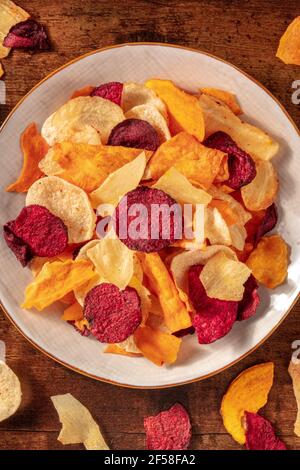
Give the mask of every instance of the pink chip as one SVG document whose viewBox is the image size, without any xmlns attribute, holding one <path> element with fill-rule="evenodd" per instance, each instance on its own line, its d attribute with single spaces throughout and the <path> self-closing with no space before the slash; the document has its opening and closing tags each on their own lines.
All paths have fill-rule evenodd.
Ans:
<svg viewBox="0 0 300 470">
<path fill-rule="evenodd" d="M 261 416 L 255 413 L 251 413 L 246 411 L 245 413 L 246 429 L 246 448 L 249 450 L 287 450 L 286 445 L 276 436 L 273 428 L 270 422 Z"/>
<path fill-rule="evenodd" d="M 253 275 L 251 275 L 244 284 L 245 288 L 244 294 L 242 300 L 238 302 L 238 320 L 245 320 L 255 315 L 257 309 L 260 303 L 260 298 L 258 294 L 258 285 Z"/>
<path fill-rule="evenodd" d="M 119 82 L 109 82 L 104 84 L 103 84 L 96 88 L 91 92 L 91 96 L 98 96 L 111 101 L 120 106 L 121 104 L 121 100 L 123 88 L 123 84 Z"/>
</svg>

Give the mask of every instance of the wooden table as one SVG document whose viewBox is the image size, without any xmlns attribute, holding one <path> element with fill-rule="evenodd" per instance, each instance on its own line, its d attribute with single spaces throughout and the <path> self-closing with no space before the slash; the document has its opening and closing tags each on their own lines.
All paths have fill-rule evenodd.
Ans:
<svg viewBox="0 0 300 470">
<path fill-rule="evenodd" d="M 3 61 L 6 72 L 7 105 L 1 107 L 0 116 L 1 123 L 18 100 L 49 72 L 79 55 L 100 47 L 124 42 L 137 41 L 167 42 L 202 49 L 227 60 L 240 67 L 265 85 L 284 105 L 296 122 L 300 123 L 300 106 L 291 104 L 292 81 L 300 78 L 300 68 L 285 65 L 275 58 L 275 52 L 281 35 L 290 21 L 300 13 L 299 0 L 291 0 L 287 3 L 281 0 L 217 1 L 184 1 L 104 0 L 100 1 L 88 0 L 53 0 L 45 2 L 19 0 L 18 3 L 48 27 L 54 44 L 54 52 L 30 55 L 26 52 L 16 51 Z M 100 423 L 112 449 L 144 449 L 143 417 L 161 410 L 180 400 L 187 408 L 192 416 L 193 434 L 191 449 L 236 449 L 240 448 L 225 431 L 219 413 L 221 398 L 231 380 L 243 369 L 256 363 L 273 360 L 276 366 L 275 382 L 264 415 L 275 423 L 278 432 L 290 448 L 300 448 L 300 439 L 293 434 L 293 425 L 296 414 L 296 405 L 287 369 L 291 354 L 291 343 L 296 339 L 300 339 L 300 303 L 298 303 L 277 331 L 269 340 L 254 353 L 235 366 L 211 379 L 176 388 L 161 390 L 132 390 L 97 382 L 79 375 L 57 364 L 36 350 L 22 337 L 1 313 L 0 320 L 0 338 L 5 340 L 7 347 L 7 361 L 21 379 L 25 397 L 21 408 L 15 416 L 0 424 L 0 449 L 58 449 L 81 448 L 81 446 L 62 446 L 57 440 L 60 424 L 49 397 L 54 394 L 70 392 L 87 405 L 95 418 Z"/>
</svg>

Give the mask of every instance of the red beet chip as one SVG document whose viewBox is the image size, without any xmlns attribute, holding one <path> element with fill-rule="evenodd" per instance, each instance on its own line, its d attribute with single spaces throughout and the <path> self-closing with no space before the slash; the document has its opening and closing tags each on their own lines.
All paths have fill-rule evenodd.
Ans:
<svg viewBox="0 0 300 470">
<path fill-rule="evenodd" d="M 266 209 L 265 214 L 259 226 L 256 234 L 254 238 L 254 246 L 256 246 L 261 237 L 262 237 L 267 233 L 271 231 L 276 225 L 278 220 L 278 215 L 276 206 L 274 203 Z"/>
<path fill-rule="evenodd" d="M 249 450 L 287 450 L 286 445 L 276 436 L 273 428 L 271 423 L 267 420 L 261 416 L 255 413 L 251 413 L 246 411 L 245 413 L 246 429 L 246 448 Z"/>
<path fill-rule="evenodd" d="M 29 246 L 12 232 L 11 227 L 12 222 L 8 222 L 8 223 L 4 225 L 3 230 L 4 238 L 8 246 L 22 265 L 24 268 L 28 263 L 34 256 Z"/>
<path fill-rule="evenodd" d="M 128 287 L 121 291 L 117 286 L 109 283 L 103 283 L 91 289 L 85 298 L 83 312 L 85 318 L 89 321 L 91 333 L 101 342 L 106 343 L 117 343 L 125 340 L 134 332 L 141 322 L 142 318 L 141 305 L 140 298 L 135 289 Z"/>
<path fill-rule="evenodd" d="M 154 128 L 147 122 L 143 120 L 137 119 L 127 119 L 121 122 L 115 126 L 112 130 L 108 140 L 108 145 L 117 146 L 122 146 L 126 147 L 143 149 L 147 150 L 154 151 L 159 147 L 160 143 L 158 134 Z"/>
<path fill-rule="evenodd" d="M 255 279 L 252 273 L 244 284 L 245 288 L 244 294 L 242 300 L 238 302 L 238 307 L 237 320 L 245 320 L 255 315 L 257 309 L 260 303 L 260 298 L 258 294 L 258 284 Z"/>
<path fill-rule="evenodd" d="M 123 84 L 119 82 L 109 82 L 104 84 L 103 84 L 96 88 L 91 92 L 91 96 L 98 96 L 111 101 L 120 106 L 121 104 L 121 100 L 123 88 Z"/>
<path fill-rule="evenodd" d="M 3 44 L 5 47 L 18 48 L 32 49 L 39 50 L 48 50 L 50 47 L 50 42 L 47 34 L 45 28 L 41 24 L 36 21 L 32 19 L 27 20 L 19 23 L 11 28 L 8 34 L 5 38 Z"/>
<path fill-rule="evenodd" d="M 146 447 L 150 450 L 186 450 L 189 445 L 191 437 L 191 425 L 188 413 L 184 407 L 180 404 L 176 403 L 169 410 L 161 412 L 155 416 L 149 416 L 144 419 L 144 426 L 146 434 Z"/>
<path fill-rule="evenodd" d="M 156 252 L 170 245 L 176 239 L 182 237 L 182 214 L 181 209 L 174 199 L 161 190 L 144 186 L 141 186 L 129 192 L 122 198 L 117 207 L 113 216 L 116 228 L 116 232 L 121 241 L 130 249 L 143 252 Z M 161 208 L 161 213 L 158 212 Z"/>
<path fill-rule="evenodd" d="M 65 250 L 68 242 L 68 234 L 66 226 L 60 218 L 54 215 L 45 207 L 38 205 L 30 205 L 23 208 L 19 215 L 15 220 L 8 222 L 8 225 L 11 232 L 30 248 L 31 252 L 35 255 L 43 257 L 50 257 L 57 256 Z"/>
<path fill-rule="evenodd" d="M 233 141 L 229 135 L 221 131 L 217 131 L 205 140 L 204 145 L 208 147 L 220 150 L 228 154 L 228 160 L 229 178 L 226 182 L 226 185 L 236 190 L 250 183 L 256 177 L 256 170 L 255 163 L 251 156 L 237 146 L 237 144 Z"/>
<path fill-rule="evenodd" d="M 226 301 L 217 299 L 209 298 L 206 293 L 204 288 L 200 280 L 199 276 L 203 267 L 202 265 L 194 265 L 189 269 L 188 276 L 188 280 L 189 296 L 196 311 L 192 322 L 197 334 L 199 344 L 209 344 L 225 336 L 232 329 L 237 317 L 238 302 L 234 301 Z"/>
</svg>

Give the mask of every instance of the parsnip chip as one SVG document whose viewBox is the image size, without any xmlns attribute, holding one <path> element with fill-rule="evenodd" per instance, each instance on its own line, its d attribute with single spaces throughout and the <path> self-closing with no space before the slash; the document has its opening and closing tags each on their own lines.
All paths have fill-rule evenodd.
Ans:
<svg viewBox="0 0 300 470">
<path fill-rule="evenodd" d="M 217 208 L 205 207 L 205 214 L 204 235 L 209 241 L 213 245 L 217 244 L 229 246 L 232 244 L 231 236 L 229 228 L 226 222 Z"/>
<path fill-rule="evenodd" d="M 95 229 L 96 217 L 87 195 L 82 189 L 56 176 L 49 176 L 36 181 L 29 189 L 26 198 L 26 205 L 37 204 L 45 207 L 53 214 L 61 218 L 67 227 L 68 233 L 69 243 L 79 243 L 91 239 Z"/>
<path fill-rule="evenodd" d="M 79 96 L 68 101 L 46 119 L 42 127 L 42 135 L 50 146 L 63 141 L 78 142 L 97 145 L 97 144 L 106 143 L 111 131 L 118 123 L 122 122 L 125 118 L 121 108 L 117 105 L 109 100 L 96 96 Z"/>
<path fill-rule="evenodd" d="M 115 344 L 108 344 L 105 349 L 104 352 L 105 353 L 109 353 L 127 356 L 132 357 L 140 357 L 143 355 L 139 352 L 133 352 L 129 351 L 118 345 L 121 343 L 117 343 Z"/>
<path fill-rule="evenodd" d="M 238 115 L 242 113 L 242 111 L 238 103 L 237 99 L 235 95 L 227 91 L 220 89 L 205 87 L 207 88 L 201 88 L 201 92 L 213 97 L 219 100 L 227 105 L 235 115 Z"/>
<path fill-rule="evenodd" d="M 87 450 L 109 450 L 109 448 L 105 442 L 98 425 L 93 418 L 88 409 L 69 393 L 62 395 L 51 396 L 52 402 L 58 414 L 62 427 L 58 439 L 63 445 L 70 444 L 76 444 L 83 443 Z"/>
<path fill-rule="evenodd" d="M 75 303 L 74 303 L 64 310 L 63 314 L 61 318 L 65 321 L 77 321 L 83 319 L 83 310 L 81 305 L 76 301 Z"/>
<path fill-rule="evenodd" d="M 155 106 L 146 104 L 142 105 L 136 106 L 129 110 L 125 115 L 127 119 L 131 118 L 140 119 L 148 122 L 157 132 L 159 136 L 160 144 L 171 138 L 171 136 L 166 119 L 164 117 Z"/>
<path fill-rule="evenodd" d="M 134 334 L 134 338 L 137 346 L 144 356 L 155 364 L 159 366 L 165 363 L 170 365 L 176 361 L 181 343 L 181 339 L 173 335 L 164 333 L 156 329 L 153 329 L 148 326 L 142 326 L 137 329 Z"/>
<path fill-rule="evenodd" d="M 245 370 L 232 382 L 222 400 L 221 411 L 224 426 L 229 434 L 240 444 L 245 444 L 245 429 L 243 424 L 243 420 L 245 411 L 257 413 L 267 402 L 269 392 L 273 384 L 274 372 L 274 364 L 271 362 L 256 365 Z"/>
<path fill-rule="evenodd" d="M 25 299 L 22 305 L 22 308 L 29 309 L 33 307 L 40 311 L 63 297 L 69 292 L 90 280 L 94 275 L 91 262 L 84 260 L 67 260 L 63 262 L 57 261 L 50 263 L 46 263 L 33 282 L 26 287 L 25 294 Z"/>
<path fill-rule="evenodd" d="M 89 280 L 85 283 L 74 289 L 74 294 L 77 301 L 83 307 L 85 297 L 90 290 L 97 285 L 105 281 L 100 274 L 95 271 L 95 267 L 93 264 L 94 268 L 94 276 Z M 89 250 L 97 246 L 100 242 L 102 241 L 98 239 L 94 239 L 83 245 L 76 256 L 76 260 L 86 260 L 91 261 L 88 256 L 87 253 Z"/>
<path fill-rule="evenodd" d="M 134 335 L 132 334 L 125 340 L 121 342 L 117 343 L 115 343 L 115 346 L 119 347 L 123 352 L 129 355 L 136 355 L 140 356 L 142 355 L 140 350 L 137 347 L 134 339 Z"/>
<path fill-rule="evenodd" d="M 246 208 L 252 211 L 257 211 L 265 209 L 271 205 L 276 198 L 279 187 L 279 183 L 277 173 L 271 162 L 267 161 L 256 161 L 256 175 L 251 183 L 241 188 L 241 195 Z"/>
<path fill-rule="evenodd" d="M 187 328 L 191 326 L 191 318 L 184 304 L 181 300 L 175 285 L 165 265 L 161 259 L 158 253 L 151 253 L 147 254 L 141 254 L 141 257 L 143 269 L 148 279 L 150 287 L 157 296 L 164 314 L 165 323 L 172 333 Z"/>
<path fill-rule="evenodd" d="M 150 160 L 147 168 L 149 176 L 154 179 L 159 179 L 169 168 L 174 167 L 194 184 L 197 184 L 205 188 L 209 188 L 219 173 L 224 174 L 224 180 L 228 179 L 227 155 L 219 150 L 211 149 L 204 146 L 193 136 L 185 132 L 181 132 L 161 145 Z"/>
<path fill-rule="evenodd" d="M 214 202 L 214 207 L 217 207 L 222 214 L 226 221 L 226 216 L 224 213 L 224 206 L 223 208 L 223 212 L 220 205 L 218 205 L 217 201 L 223 201 L 228 204 L 229 208 L 232 212 L 230 217 L 233 218 L 235 223 L 239 221 L 244 226 L 252 217 L 250 213 L 246 211 L 242 205 L 235 199 L 231 195 L 226 193 L 214 186 L 211 186 L 208 191 L 211 195 L 215 201 Z"/>
<path fill-rule="evenodd" d="M 251 269 L 253 275 L 260 283 L 269 288 L 274 288 L 283 283 L 287 277 L 288 261 L 288 247 L 284 240 L 278 235 L 274 235 L 270 236 L 266 236 L 261 238 L 256 248 L 251 253 L 246 262 L 247 266 Z"/>
<path fill-rule="evenodd" d="M 20 142 L 23 155 L 23 166 L 19 178 L 13 183 L 6 188 L 6 191 L 27 192 L 31 185 L 43 175 L 43 174 L 38 165 L 40 161 L 44 158 L 49 148 L 46 142 L 40 134 L 35 123 L 31 123 L 24 131 L 21 136 Z"/>
<path fill-rule="evenodd" d="M 165 103 L 170 117 L 170 124 L 175 134 L 181 131 L 185 131 L 194 136 L 201 142 L 205 136 L 205 127 L 203 113 L 198 101 L 197 97 L 186 93 L 174 85 L 172 81 L 155 79 L 150 79 L 144 84 L 154 91 Z"/>
<path fill-rule="evenodd" d="M 22 394 L 20 382 L 17 376 L 7 364 L 0 359 L 0 422 L 1 422 L 13 415 L 17 410 L 21 404 Z"/>
<path fill-rule="evenodd" d="M 229 226 L 229 230 L 231 238 L 231 245 L 238 250 L 241 251 L 244 249 L 247 236 L 247 232 L 244 226 L 240 224 L 233 224 Z"/>
<path fill-rule="evenodd" d="M 293 382 L 293 386 L 294 392 L 297 402 L 298 412 L 297 417 L 295 422 L 294 431 L 297 436 L 300 437 L 300 363 L 296 363 L 296 361 L 292 359 L 290 363 L 289 368 L 288 370 Z"/>
<path fill-rule="evenodd" d="M 212 257 L 205 265 L 200 274 L 200 279 L 208 297 L 221 300 L 234 301 L 242 300 L 245 288 L 244 289 L 244 284 L 252 272 L 245 264 L 239 261 L 233 260 L 223 252 L 219 252 Z"/>
<path fill-rule="evenodd" d="M 240 148 L 250 154 L 254 159 L 269 160 L 279 151 L 279 144 L 272 139 L 269 135 L 262 130 L 252 125 L 242 121 L 226 106 L 219 103 L 213 98 L 203 93 L 199 98 L 199 102 L 203 111 L 205 122 L 206 137 L 218 131 L 222 131 L 230 135 L 230 136 Z"/>
<path fill-rule="evenodd" d="M 9 0 L 0 0 L 0 59 L 5 57 L 10 53 L 10 48 L 4 47 L 3 42 L 8 33 L 11 28 L 17 24 L 28 19 L 30 15 L 24 10 L 18 6 L 13 2 Z"/>
<path fill-rule="evenodd" d="M 143 84 L 131 82 L 124 83 L 121 102 L 121 106 L 125 114 L 133 108 L 142 105 L 150 105 L 155 107 L 165 117 L 167 117 L 167 112 L 166 107 L 163 101 L 159 98 L 155 92 L 147 87 Z"/>
<path fill-rule="evenodd" d="M 292 21 L 281 38 L 280 41 L 276 56 L 277 57 L 282 60 L 285 64 L 289 64 L 300 65 L 300 15 Z"/>
</svg>

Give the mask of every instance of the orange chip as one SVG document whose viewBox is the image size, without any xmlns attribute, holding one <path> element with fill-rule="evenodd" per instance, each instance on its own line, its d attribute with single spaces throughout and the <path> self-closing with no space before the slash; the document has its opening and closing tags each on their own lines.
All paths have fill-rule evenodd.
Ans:
<svg viewBox="0 0 300 470">
<path fill-rule="evenodd" d="M 29 265 L 31 271 L 34 277 L 36 277 L 39 273 L 44 265 L 48 262 L 60 261 L 64 261 L 68 259 L 73 259 L 73 255 L 74 245 L 69 245 L 64 252 L 54 257 L 43 257 L 35 256 L 31 261 Z M 68 248 L 72 247 L 72 249 Z"/>
<path fill-rule="evenodd" d="M 156 179 L 160 178 L 164 173 L 172 167 L 174 167 L 183 175 L 188 178 L 191 183 L 197 184 L 205 188 L 209 188 L 218 175 L 223 175 L 224 180 L 228 179 L 227 155 L 219 150 L 207 148 L 197 141 L 195 137 L 185 132 L 181 132 L 161 145 L 157 150 L 149 162 L 148 167 L 151 178 Z"/>
<path fill-rule="evenodd" d="M 83 310 L 81 305 L 75 300 L 75 302 L 63 311 L 62 320 L 67 321 L 78 321 L 83 319 Z"/>
<path fill-rule="evenodd" d="M 95 88 L 96 87 L 90 86 L 86 86 L 82 88 L 74 91 L 70 98 L 71 99 L 78 98 L 76 97 L 83 96 L 90 96 L 90 95 Z"/>
<path fill-rule="evenodd" d="M 76 299 L 73 291 L 70 292 L 65 295 L 65 296 L 60 299 L 60 303 L 61 301 L 64 305 L 68 305 L 71 306 L 75 301 L 76 303 Z"/>
<path fill-rule="evenodd" d="M 220 100 L 228 106 L 234 114 L 238 115 L 242 113 L 242 111 L 238 103 L 237 99 L 235 95 L 227 91 L 220 89 L 212 88 L 206 87 L 208 88 L 201 88 L 201 92 L 202 92 L 215 98 L 218 100 Z"/>
<path fill-rule="evenodd" d="M 209 203 L 209 207 L 216 208 L 220 213 L 228 226 L 230 226 L 240 222 L 240 220 L 239 216 L 230 205 L 227 201 L 220 200 L 216 199 L 211 199 L 213 200 Z"/>
<path fill-rule="evenodd" d="M 6 188 L 6 191 L 10 192 L 14 191 L 19 192 L 24 192 L 28 191 L 29 187 L 44 174 L 38 166 L 39 162 L 44 158 L 49 148 L 48 145 L 38 131 L 35 123 L 31 123 L 24 131 L 21 136 L 20 142 L 23 155 L 23 165 L 20 176 L 17 180 Z"/>
<path fill-rule="evenodd" d="M 137 329 L 134 334 L 135 343 L 144 356 L 156 365 L 160 366 L 165 363 L 170 365 L 176 361 L 181 343 L 181 339 L 169 334 L 161 332 L 157 329 L 154 329 L 148 326 L 142 326 Z"/>
<path fill-rule="evenodd" d="M 140 357 L 143 355 L 140 353 L 135 353 L 129 352 L 124 349 L 120 347 L 116 344 L 110 344 L 108 345 L 107 345 L 104 351 L 104 353 L 109 353 L 127 356 L 132 357 Z"/>
<path fill-rule="evenodd" d="M 285 64 L 289 64 L 300 65 L 300 16 L 297 16 L 292 22 L 289 26 L 281 38 L 280 41 L 276 56 L 277 57 L 282 60 Z"/>
<path fill-rule="evenodd" d="M 297 436 L 300 437 L 300 362 L 296 358 L 292 358 L 288 370 L 293 382 L 293 387 L 295 396 L 297 403 L 298 411 L 294 427 L 294 431 Z"/>
<path fill-rule="evenodd" d="M 287 275 L 288 261 L 288 247 L 284 240 L 278 235 L 274 235 L 267 237 L 262 237 L 257 246 L 252 252 L 246 262 L 247 266 L 251 269 L 253 275 L 260 283 L 269 288 L 274 288 L 281 284 L 285 281 Z"/>
</svg>

